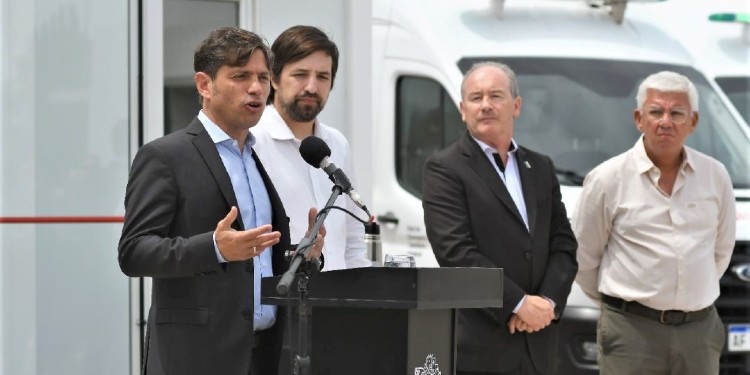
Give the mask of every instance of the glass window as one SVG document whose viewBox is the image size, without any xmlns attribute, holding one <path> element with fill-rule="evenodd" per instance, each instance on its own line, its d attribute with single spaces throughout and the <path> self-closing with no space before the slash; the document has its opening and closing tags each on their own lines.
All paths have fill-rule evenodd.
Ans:
<svg viewBox="0 0 750 375">
<path fill-rule="evenodd" d="M 46 0 L 42 2 L 23 0 L 3 0 L 0 4 L 0 137 L 0 217 L 4 218 L 0 225 L 0 374 L 26 375 L 45 374 L 130 374 L 130 352 L 129 280 L 118 270 L 116 249 L 121 223 L 95 222 L 94 217 L 117 217 L 122 215 L 124 190 L 128 173 L 130 60 L 129 49 L 130 18 L 128 0 Z M 9 218 L 25 218 L 25 223 L 9 223 Z M 50 219 L 64 222 L 44 224 Z"/>
<path fill-rule="evenodd" d="M 164 105 L 165 123 L 164 134 L 186 127 L 198 113 L 201 107 L 193 78 L 194 74 L 193 63 L 193 55 L 196 48 L 208 35 L 211 31 L 219 27 L 239 25 L 239 1 L 193 0 L 164 0 Z"/>
<path fill-rule="evenodd" d="M 745 77 L 740 76 L 736 77 L 724 77 L 716 78 L 717 82 L 741 115 L 742 115 L 747 124 L 750 124 L 750 77 Z"/>
<path fill-rule="evenodd" d="M 465 127 L 461 121 L 458 109 L 442 86 L 434 80 L 428 78 L 407 76 L 399 79 L 397 86 L 396 145 L 396 168 L 398 180 L 404 189 L 420 198 L 422 194 L 422 171 L 425 160 L 432 154 L 454 141 L 465 132 Z"/>
</svg>

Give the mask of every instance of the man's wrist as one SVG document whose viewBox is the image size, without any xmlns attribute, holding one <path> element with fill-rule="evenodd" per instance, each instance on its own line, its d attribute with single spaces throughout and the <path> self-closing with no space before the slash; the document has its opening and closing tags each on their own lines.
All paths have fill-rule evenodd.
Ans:
<svg viewBox="0 0 750 375">
<path fill-rule="evenodd" d="M 559 319 L 559 315 L 557 311 L 556 310 L 556 305 L 555 301 L 548 297 L 542 295 L 543 298 L 547 300 L 550 304 L 552 308 L 554 314 L 554 318 L 552 319 L 556 320 Z"/>
<path fill-rule="evenodd" d="M 543 295 L 540 296 L 550 303 L 553 310 L 556 308 L 556 303 L 550 298 Z"/>
<path fill-rule="evenodd" d="M 515 307 L 512 312 L 517 314 L 521 307 L 525 301 L 525 300 L 528 295 L 524 295 Z"/>
</svg>

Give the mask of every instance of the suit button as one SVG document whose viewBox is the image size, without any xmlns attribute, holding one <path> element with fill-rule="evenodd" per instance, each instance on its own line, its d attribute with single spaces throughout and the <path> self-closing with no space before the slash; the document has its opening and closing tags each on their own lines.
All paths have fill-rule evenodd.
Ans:
<svg viewBox="0 0 750 375">
<path fill-rule="evenodd" d="M 254 271 L 254 269 L 253 262 L 251 261 L 247 261 L 249 262 L 245 262 L 245 268 L 246 272 L 251 273 L 255 272 Z"/>
<path fill-rule="evenodd" d="M 532 253 L 530 252 L 525 252 L 525 254 L 524 254 L 526 259 L 530 260 L 532 257 Z"/>
<path fill-rule="evenodd" d="M 242 317 L 246 320 L 252 320 L 253 318 L 253 311 L 250 309 L 243 309 L 242 312 Z"/>
</svg>

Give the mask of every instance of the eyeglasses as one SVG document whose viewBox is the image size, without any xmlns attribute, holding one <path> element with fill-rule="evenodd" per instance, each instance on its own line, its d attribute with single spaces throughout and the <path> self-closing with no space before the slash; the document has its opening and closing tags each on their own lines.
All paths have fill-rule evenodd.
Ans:
<svg viewBox="0 0 750 375">
<path fill-rule="evenodd" d="M 647 115 L 649 119 L 655 121 L 660 122 L 664 120 L 665 115 L 670 118 L 671 122 L 677 125 L 681 125 L 686 122 L 691 112 L 685 110 L 673 109 L 668 112 L 661 108 L 655 107 L 642 110 L 641 111 Z"/>
</svg>

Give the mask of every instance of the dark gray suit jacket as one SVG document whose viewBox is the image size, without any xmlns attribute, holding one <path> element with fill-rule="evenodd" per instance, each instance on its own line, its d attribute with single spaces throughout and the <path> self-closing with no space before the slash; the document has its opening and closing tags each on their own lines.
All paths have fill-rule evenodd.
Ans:
<svg viewBox="0 0 750 375">
<path fill-rule="evenodd" d="M 253 261 L 218 263 L 213 242 L 213 232 L 217 224 L 237 202 L 230 179 L 213 142 L 197 117 L 187 127 L 145 145 L 138 151 L 131 168 L 125 199 L 126 215 L 118 250 L 121 270 L 130 277 L 153 277 L 152 301 L 145 342 L 144 374 L 153 375 L 180 375 L 199 374 L 248 375 L 253 347 Z M 268 191 L 273 211 L 272 227 L 282 234 L 281 241 L 273 249 L 274 274 L 280 274 L 288 268 L 282 252 L 290 248 L 288 220 L 278 194 L 257 157 L 253 154 Z M 283 313 L 280 309 L 273 331 L 279 335 L 282 331 Z M 239 217 L 232 226 L 239 231 L 243 226 Z"/>
<path fill-rule="evenodd" d="M 467 132 L 466 136 L 429 158 L 426 163 L 423 180 L 423 202 L 427 235 L 439 264 L 444 267 L 495 267 L 504 269 L 503 309 L 467 309 L 459 311 L 457 319 L 458 371 L 494 372 L 507 371 L 518 366 L 526 347 L 536 368 L 543 373 L 554 372 L 556 349 L 556 334 L 554 324 L 534 334 L 519 333 L 509 335 L 507 324 L 513 310 L 525 294 L 546 296 L 555 302 L 558 316 L 562 313 L 577 270 L 576 254 L 577 244 L 561 200 L 560 189 L 552 161 L 548 157 L 521 147 L 516 152 L 517 159 L 530 230 L 526 229 L 520 214 L 504 184 L 479 146 Z"/>
</svg>

